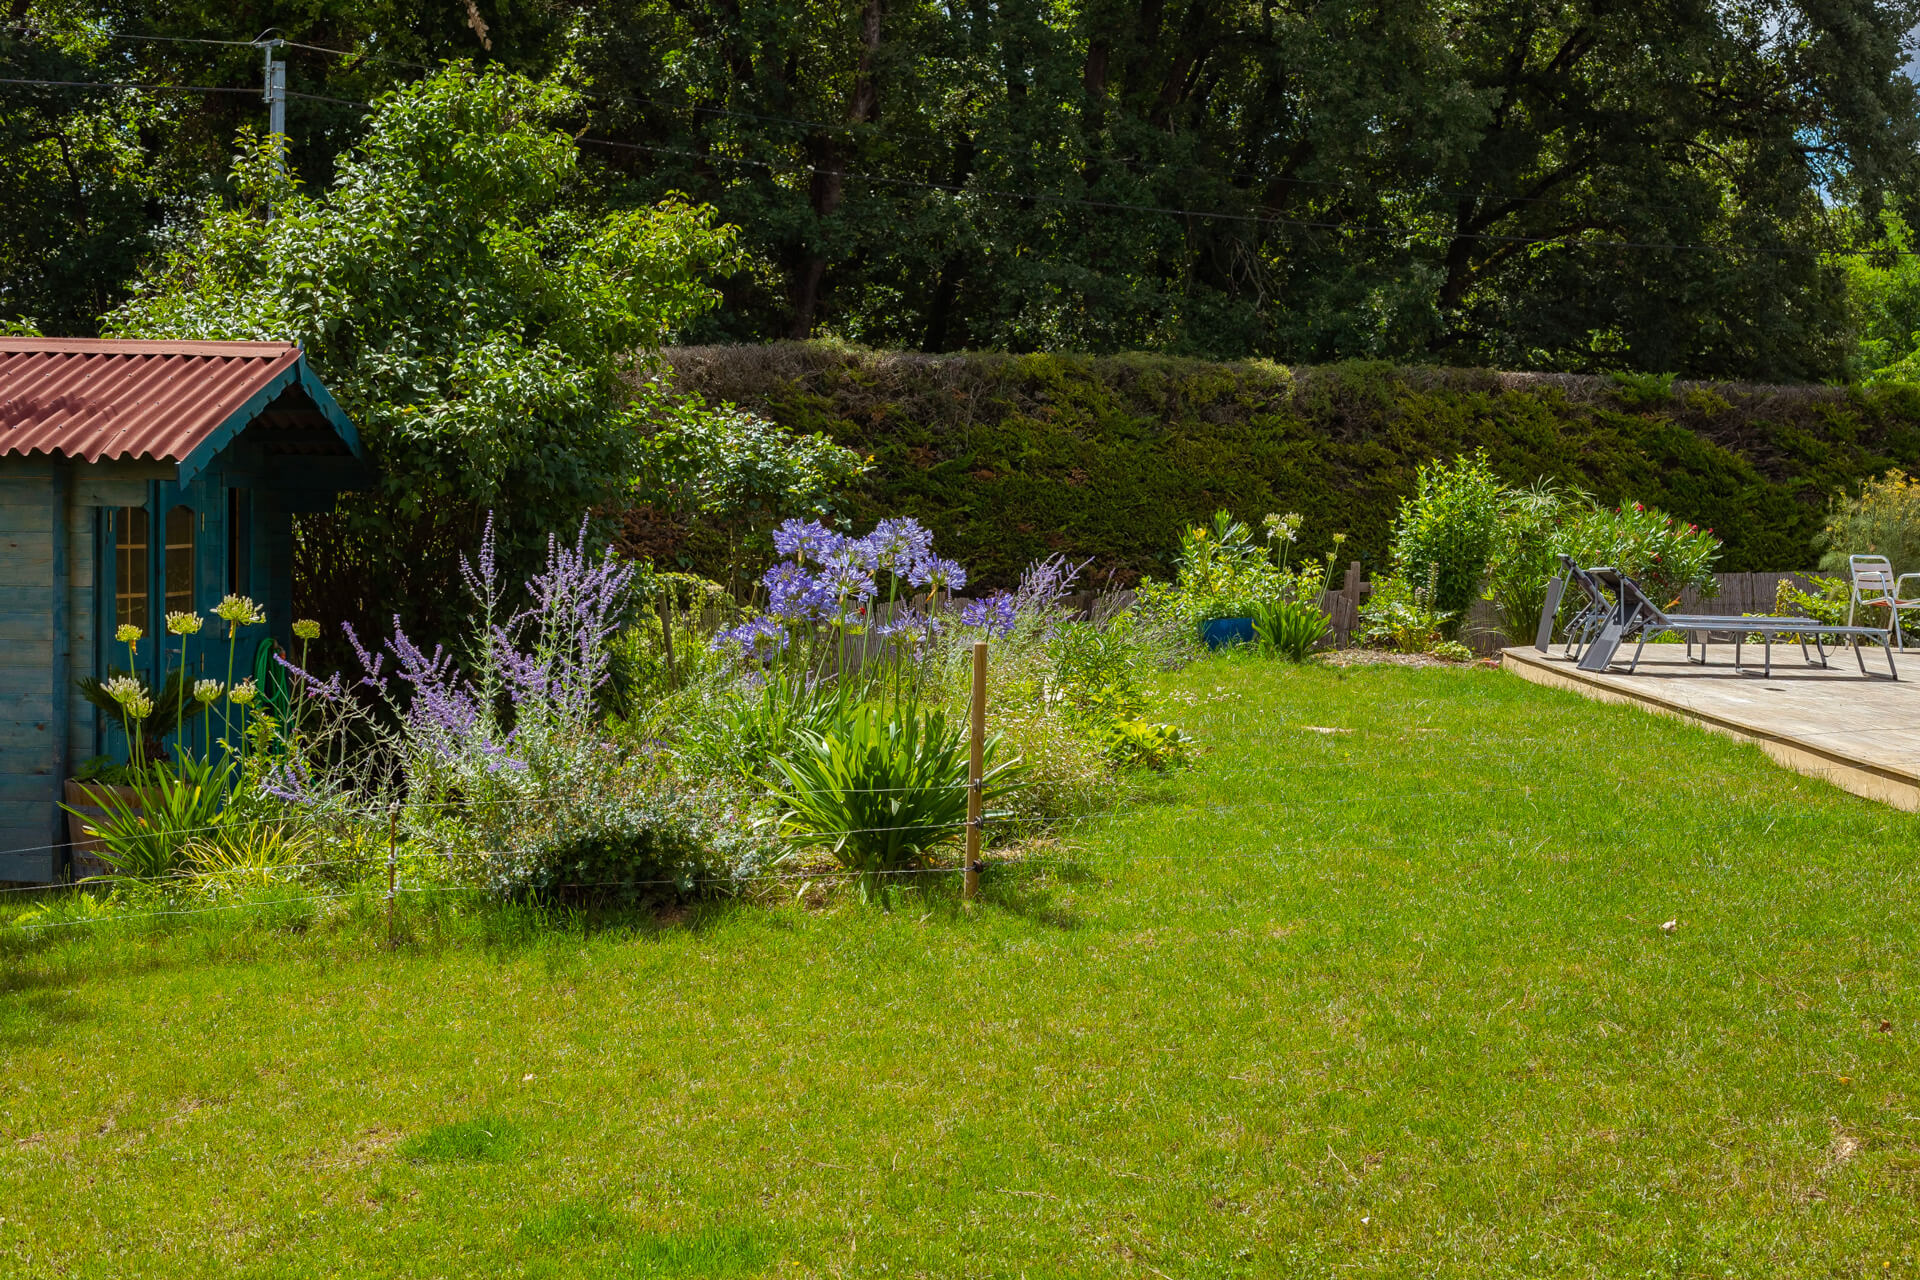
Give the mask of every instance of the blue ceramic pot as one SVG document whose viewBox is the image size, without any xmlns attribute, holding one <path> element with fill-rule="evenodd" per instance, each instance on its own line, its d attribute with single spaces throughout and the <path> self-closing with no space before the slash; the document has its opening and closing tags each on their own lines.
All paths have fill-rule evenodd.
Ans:
<svg viewBox="0 0 1920 1280">
<path fill-rule="evenodd" d="M 1208 649 L 1216 649 L 1236 644 L 1254 643 L 1255 635 L 1251 618 L 1245 617 L 1212 619 L 1201 624 L 1201 638 Z"/>
</svg>

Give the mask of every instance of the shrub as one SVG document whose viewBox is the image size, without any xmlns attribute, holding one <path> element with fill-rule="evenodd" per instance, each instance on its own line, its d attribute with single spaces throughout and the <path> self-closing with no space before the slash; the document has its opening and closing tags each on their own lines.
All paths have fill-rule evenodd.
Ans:
<svg viewBox="0 0 1920 1280">
<path fill-rule="evenodd" d="M 1535 636 L 1549 581 L 1565 572 L 1557 557 L 1566 547 L 1564 528 L 1577 507 L 1590 505 L 1582 495 L 1568 493 L 1544 481 L 1533 486 L 1507 491 L 1487 571 L 1486 598 L 1492 601 L 1507 636 L 1513 644 L 1530 643 Z"/>
<path fill-rule="evenodd" d="M 740 612 L 731 594 L 721 585 L 695 575 L 654 571 L 650 564 L 638 564 L 630 608 L 623 612 L 624 624 L 609 643 L 609 665 L 604 702 L 610 713 L 629 719 L 676 690 L 701 683 L 719 670 L 723 660 L 709 643 L 718 624 L 732 621 Z"/>
<path fill-rule="evenodd" d="M 1089 621 L 1069 620 L 1056 627 L 1046 641 L 1047 655 L 1052 665 L 1047 696 L 1077 705 L 1102 688 L 1134 682 L 1137 653 L 1132 643 L 1133 623 L 1131 616 L 1123 614 L 1101 626 Z"/>
<path fill-rule="evenodd" d="M 699 396 L 676 399 L 658 391 L 652 399 L 651 430 L 642 440 L 640 473 L 634 484 L 634 500 L 649 504 L 687 528 L 694 541 L 688 553 L 716 566 L 728 589 L 738 591 L 751 559 L 764 561 L 773 550 L 772 533 L 776 525 L 793 518 L 823 519 L 832 515 L 835 497 L 866 468 L 862 455 L 835 444 L 818 432 L 798 435 L 727 403 L 712 406 Z"/>
<path fill-rule="evenodd" d="M 1061 707 L 1109 764 L 1122 769 L 1143 767 L 1161 771 L 1186 760 L 1191 739 L 1174 726 L 1147 719 L 1148 700 L 1138 681 L 1144 669 L 1162 664 L 1168 655 L 1165 634 L 1129 611 L 1100 622 L 1070 620 L 1059 623 L 1045 641 L 1052 668 L 1041 697 L 1046 705 Z"/>
<path fill-rule="evenodd" d="M 1909 477 L 1903 470 L 1894 469 L 1864 483 L 1858 497 L 1839 496 L 1834 500 L 1815 545 L 1824 551 L 1817 567 L 1825 570 L 1846 571 L 1849 556 L 1859 554 L 1886 556 L 1897 572 L 1920 571 L 1920 478 Z"/>
<path fill-rule="evenodd" d="M 1713 567 L 1721 548 L 1711 529 L 1703 530 L 1635 501 L 1612 509 L 1581 507 L 1564 525 L 1562 534 L 1566 551 L 1582 566 L 1610 565 L 1636 580 L 1656 604 L 1670 609 L 1683 591 L 1692 588 L 1708 598 L 1717 593 L 1718 586 Z"/>
<path fill-rule="evenodd" d="M 1535 635 L 1548 581 L 1564 572 L 1558 558 L 1563 552 L 1585 567 L 1604 565 L 1616 568 L 1638 581 L 1656 603 L 1670 607 L 1687 588 L 1710 597 L 1718 591 L 1713 567 L 1721 546 L 1710 530 L 1701 530 L 1639 503 L 1624 503 L 1613 509 L 1599 508 L 1585 495 L 1542 483 L 1507 493 L 1487 574 L 1486 598 L 1494 602 L 1508 637 L 1515 643 L 1529 643 Z M 1562 619 L 1574 606 L 1574 595 L 1563 596 Z"/>
<path fill-rule="evenodd" d="M 682 791 L 658 776 L 621 777 L 617 771 L 558 812 L 551 822 L 537 821 L 522 832 L 503 856 L 489 856 L 489 850 L 470 855 L 467 878 L 485 884 L 501 897 L 611 901 L 630 904 L 698 894 L 715 886 L 741 883 L 769 864 L 767 841 L 748 832 L 724 792 Z"/>
<path fill-rule="evenodd" d="M 1851 579 L 1844 577 L 1824 577 L 1816 575 L 1810 577 L 1811 591 L 1800 588 L 1789 578 L 1782 577 L 1777 583 L 1773 612 L 1776 616 L 1805 617 L 1838 625 L 1845 625 L 1848 617 L 1851 592 Z"/>
<path fill-rule="evenodd" d="M 1452 617 L 1432 607 L 1432 591 L 1426 586 L 1415 587 L 1398 574 L 1390 574 L 1375 582 L 1370 593 L 1360 609 L 1360 634 L 1367 643 L 1406 653 L 1426 653 L 1445 640 L 1445 629 Z"/>
<path fill-rule="evenodd" d="M 1477 594 L 1494 551 L 1505 488 L 1494 474 L 1485 448 L 1446 464 L 1435 462 L 1417 468 L 1414 494 L 1402 502 L 1395 528 L 1392 552 L 1394 567 L 1408 580 L 1426 583 L 1432 607 L 1446 618 L 1442 628 L 1450 636 L 1460 616 Z"/>
<path fill-rule="evenodd" d="M 1153 722 L 1145 717 L 1147 699 L 1131 684 L 1109 684 L 1088 697 L 1081 713 L 1088 725 L 1090 736 L 1104 757 L 1117 767 L 1162 771 L 1187 762 L 1193 739 L 1171 724 Z"/>
<path fill-rule="evenodd" d="M 1165 607 L 1195 626 L 1218 618 L 1247 617 L 1261 601 L 1278 598 L 1283 583 L 1266 547 L 1255 541 L 1250 528 L 1223 510 L 1216 512 L 1211 526 L 1193 526 L 1182 533 L 1175 565 L 1176 575 L 1172 589 L 1162 592 L 1158 584 L 1142 584 L 1146 603 Z"/>
<path fill-rule="evenodd" d="M 1255 541 L 1251 529 L 1222 510 L 1216 513 L 1211 527 L 1195 526 L 1182 535 L 1173 584 L 1145 580 L 1138 591 L 1138 602 L 1144 613 L 1175 619 L 1191 630 L 1218 618 L 1253 617 L 1264 607 L 1292 600 L 1315 606 L 1330 585 L 1334 557 L 1345 535 L 1336 533 L 1323 565 L 1308 560 L 1297 566 L 1289 562 L 1303 519 L 1296 513 L 1264 517 L 1265 545 Z"/>
</svg>

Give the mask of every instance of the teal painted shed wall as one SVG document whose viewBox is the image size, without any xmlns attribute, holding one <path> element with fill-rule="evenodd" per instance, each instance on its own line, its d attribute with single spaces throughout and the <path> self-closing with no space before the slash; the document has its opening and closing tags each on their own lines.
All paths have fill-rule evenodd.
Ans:
<svg viewBox="0 0 1920 1280">
<path fill-rule="evenodd" d="M 126 647 L 113 641 L 115 586 L 109 517 L 116 507 L 145 506 L 150 517 L 149 633 L 136 649 L 136 668 L 152 688 L 183 661 L 191 676 L 227 680 L 228 639 L 211 610 L 228 592 L 234 530 L 228 524 L 230 490 L 246 492 L 245 593 L 265 607 L 267 622 L 240 630 L 234 676 L 249 675 L 261 644 L 288 644 L 292 615 L 292 522 L 295 511 L 322 509 L 357 478 L 333 459 L 274 456 L 242 435 L 182 486 L 173 463 L 82 462 L 14 457 L 0 459 L 0 881 L 46 881 L 61 877 L 67 864 L 63 784 L 82 761 L 102 753 L 124 761 L 128 749 L 121 726 L 80 697 L 73 681 L 128 666 Z M 164 630 L 164 523 L 166 511 L 181 504 L 196 513 L 193 608 L 208 620 L 199 637 L 174 637 Z M 220 728 L 217 716 L 192 723 L 190 746 L 201 750 Z"/>
</svg>

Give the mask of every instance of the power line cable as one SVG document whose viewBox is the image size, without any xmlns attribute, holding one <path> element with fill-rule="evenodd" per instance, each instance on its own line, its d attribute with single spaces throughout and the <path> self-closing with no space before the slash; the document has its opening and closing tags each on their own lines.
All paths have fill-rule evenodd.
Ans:
<svg viewBox="0 0 1920 1280">
<path fill-rule="evenodd" d="M 221 94 L 244 94 L 259 96 L 260 90 L 252 88 L 237 88 L 221 86 L 175 85 L 127 81 L 83 81 L 17 78 L 0 78 L 0 84 L 46 87 L 101 88 L 127 89 L 148 92 L 191 92 Z"/>
<path fill-rule="evenodd" d="M 788 125 L 820 132 L 858 132 L 872 126 L 732 109 L 645 95 L 614 94 L 584 89 L 573 90 L 585 99 L 601 103 L 648 104 L 672 111 L 689 111 L 699 115 Z M 1559 198 L 1461 187 L 1432 187 L 1421 190 L 1417 181 L 1406 194 L 1435 199 L 1470 199 L 1501 203 L 1559 204 Z M 345 58 L 388 62 L 414 70 L 431 72 L 431 65 L 372 50 L 344 50 L 278 38 L 277 46 Z M 1142 161 L 1130 157 L 1105 155 L 1092 158 L 1102 165 L 1116 165 L 1137 173 L 1179 170 L 1212 175 L 1212 170 Z M 154 41 L 258 48 L 263 42 L 117 33 L 105 33 L 108 38 L 135 41 Z M 1284 183 L 1376 195 L 1401 194 L 1339 180 L 1286 177 Z M 1634 206 L 1638 209 L 1688 210 L 1692 207 L 1669 201 L 1651 203 L 1641 200 Z M 315 98 L 322 101 L 346 103 L 343 99 Z M 34 28 L 18 27 L 13 30 L 30 31 Z"/>
</svg>

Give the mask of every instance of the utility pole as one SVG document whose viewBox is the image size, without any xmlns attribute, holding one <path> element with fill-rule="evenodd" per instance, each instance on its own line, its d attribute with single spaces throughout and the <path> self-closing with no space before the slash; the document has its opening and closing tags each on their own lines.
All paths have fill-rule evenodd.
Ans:
<svg viewBox="0 0 1920 1280">
<path fill-rule="evenodd" d="M 279 140 L 274 150 L 276 167 L 284 171 L 285 155 L 286 65 L 284 61 L 275 61 L 273 54 L 275 48 L 284 44 L 283 39 L 275 38 L 259 42 L 264 51 L 263 86 L 263 99 L 269 106 L 269 134 Z"/>
</svg>

